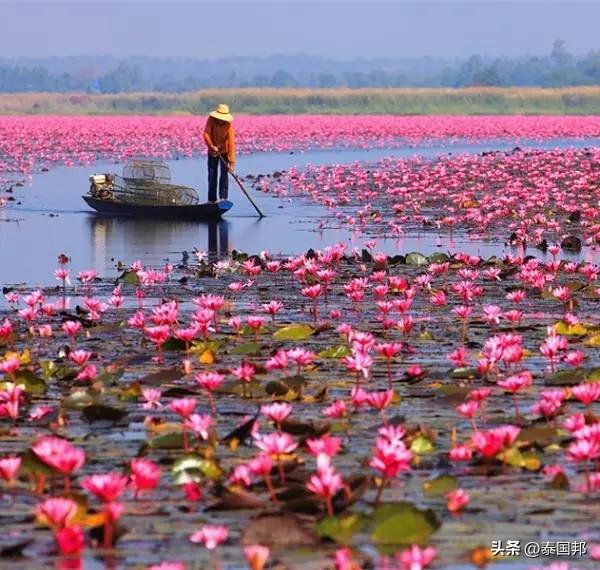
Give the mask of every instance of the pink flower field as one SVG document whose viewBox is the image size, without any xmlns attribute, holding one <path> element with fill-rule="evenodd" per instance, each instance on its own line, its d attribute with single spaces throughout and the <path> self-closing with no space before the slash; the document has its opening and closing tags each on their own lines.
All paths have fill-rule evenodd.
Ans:
<svg viewBox="0 0 600 570">
<path fill-rule="evenodd" d="M 180 262 L 145 263 L 145 246 L 104 276 L 59 251 L 44 286 L 4 283 L 0 308 L 0 569 L 286 570 L 402 570 L 494 568 L 516 570 L 596 570 L 600 559 L 600 275 L 600 152 L 592 139 L 600 137 L 600 117 L 495 117 L 237 116 L 237 142 L 241 153 L 448 145 L 455 141 L 528 143 L 529 148 L 337 164 L 301 167 L 245 180 L 258 201 L 295 208 L 302 201 L 327 212 L 311 225 L 346 231 L 344 241 L 305 251 L 301 238 L 292 252 L 203 252 L 190 243 Z M 203 117 L 48 117 L 0 117 L 0 181 L 14 203 L 14 182 L 56 165 L 88 164 L 99 159 L 121 162 L 135 154 L 166 158 L 202 155 Z M 473 254 L 450 246 L 456 234 L 507 248 L 496 255 Z M 440 245 L 432 254 L 401 249 L 403 236 L 432 234 Z M 581 140 L 590 146 L 536 151 L 535 142 Z M 50 221 L 67 225 L 89 214 L 75 211 Z M 348 244 L 353 235 L 364 237 L 364 249 Z M 32 211 L 26 221 L 35 224 L 45 212 Z"/>
<path fill-rule="evenodd" d="M 600 136 L 600 116 L 581 117 L 551 116 L 345 116 L 307 116 L 240 116 L 236 118 L 237 143 L 241 152 L 297 152 L 313 148 L 333 149 L 340 148 L 387 148 L 461 139 L 473 142 L 494 139 L 525 140 L 540 140 L 560 138 L 588 138 Z M 87 164 L 100 157 L 121 162 L 130 156 L 141 155 L 158 157 L 193 156 L 205 151 L 202 135 L 205 119 L 201 117 L 118 116 L 109 117 L 45 116 L 0 117 L 0 171 L 27 174 L 35 168 L 47 167 L 53 164 Z"/>
</svg>

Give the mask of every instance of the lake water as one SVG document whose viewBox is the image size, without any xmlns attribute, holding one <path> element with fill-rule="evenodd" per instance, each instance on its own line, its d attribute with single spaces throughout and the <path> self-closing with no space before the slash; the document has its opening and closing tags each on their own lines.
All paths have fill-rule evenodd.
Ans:
<svg viewBox="0 0 600 570">
<path fill-rule="evenodd" d="M 84 167 L 59 167 L 34 175 L 31 184 L 16 188 L 14 196 L 22 204 L 10 203 L 0 211 L 0 285 L 26 282 L 31 285 L 55 284 L 53 276 L 58 254 L 64 253 L 71 257 L 74 269 L 94 268 L 103 276 L 115 275 L 114 267 L 118 261 L 129 263 L 137 259 L 152 265 L 180 262 L 184 251 L 200 250 L 221 253 L 234 249 L 256 253 L 266 249 L 274 253 L 296 253 L 342 241 L 361 248 L 369 238 L 338 229 L 317 230 L 318 222 L 327 222 L 330 212 L 304 200 L 281 199 L 268 194 L 254 194 L 255 199 L 267 217 L 258 220 L 251 205 L 231 179 L 230 198 L 236 205 L 221 223 L 165 221 L 98 217 L 80 198 L 89 188 L 88 176 L 94 172 L 120 172 L 123 165 L 100 163 Z M 314 151 L 294 154 L 266 153 L 238 157 L 239 175 L 264 174 L 297 166 L 346 163 L 359 160 L 374 161 L 385 156 L 408 157 L 415 155 L 434 157 L 440 154 L 511 149 L 515 141 L 494 141 L 483 144 L 460 143 L 389 150 L 372 150 Z M 493 242 L 444 237 L 429 233 L 379 241 L 377 248 L 391 254 L 415 251 L 423 252 L 464 250 L 474 254 L 489 255 L 503 253 L 503 247 Z M 206 167 L 204 158 L 169 161 L 173 181 L 200 189 L 205 189 Z M 598 141 L 582 140 L 553 140 L 544 142 L 520 141 L 520 146 L 543 148 L 594 146 Z"/>
</svg>

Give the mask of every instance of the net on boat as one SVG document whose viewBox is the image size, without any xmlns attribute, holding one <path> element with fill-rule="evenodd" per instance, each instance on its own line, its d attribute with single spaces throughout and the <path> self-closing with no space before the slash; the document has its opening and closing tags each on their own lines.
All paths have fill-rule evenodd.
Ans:
<svg viewBox="0 0 600 570">
<path fill-rule="evenodd" d="M 92 197 L 112 201 L 135 205 L 176 206 L 194 205 L 199 203 L 198 193 L 192 188 L 181 185 L 172 184 L 169 167 L 163 161 L 151 159 L 135 159 L 124 165 L 122 177 L 116 174 L 96 175 L 90 177 L 91 185 L 90 193 Z"/>
</svg>

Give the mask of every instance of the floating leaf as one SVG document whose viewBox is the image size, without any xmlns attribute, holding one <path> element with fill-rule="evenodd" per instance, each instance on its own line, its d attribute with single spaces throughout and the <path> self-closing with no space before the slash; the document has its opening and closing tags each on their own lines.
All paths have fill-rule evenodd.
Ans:
<svg viewBox="0 0 600 570">
<path fill-rule="evenodd" d="M 292 325 L 284 326 L 273 333 L 273 339 L 280 341 L 296 341 L 303 340 L 309 337 L 314 333 L 314 329 L 310 326 L 305 324 L 294 324 Z"/>
<path fill-rule="evenodd" d="M 248 342 L 234 347 L 228 352 L 232 355 L 253 355 L 259 353 L 261 348 L 259 344 L 255 342 Z"/>
<path fill-rule="evenodd" d="M 408 265 L 417 266 L 423 266 L 428 264 L 429 262 L 428 258 L 422 254 L 417 252 L 413 252 L 406 255 L 405 263 Z"/>
<path fill-rule="evenodd" d="M 249 521 L 242 530 L 241 541 L 242 545 L 257 544 L 261 544 L 272 547 L 282 548 L 304 546 L 313 546 L 319 542 L 319 537 L 313 530 L 305 527 L 302 523 L 300 519 L 292 515 L 280 515 L 276 514 L 260 516 Z"/>
<path fill-rule="evenodd" d="M 450 374 L 451 379 L 474 379 L 479 377 L 479 374 L 476 368 L 467 367 L 455 368 Z"/>
<path fill-rule="evenodd" d="M 436 497 L 445 495 L 458 487 L 458 482 L 455 476 L 449 475 L 442 475 L 423 482 L 423 490 L 426 496 Z"/>
<path fill-rule="evenodd" d="M 222 476 L 222 471 L 218 465 L 212 460 L 203 458 L 196 455 L 188 455 L 176 461 L 173 466 L 172 471 L 173 478 L 176 485 L 182 485 L 193 481 L 198 482 L 203 478 L 207 478 L 212 480 L 217 479 Z"/>
<path fill-rule="evenodd" d="M 216 356 L 214 352 L 210 349 L 207 349 L 203 352 L 202 352 L 198 358 L 199 363 L 202 364 L 213 364 L 216 360 Z"/>
<path fill-rule="evenodd" d="M 333 358 L 335 359 L 342 358 L 351 354 L 350 348 L 346 345 L 340 345 L 331 347 L 318 353 L 319 358 Z"/>
<path fill-rule="evenodd" d="M 234 488 L 232 489 L 225 489 L 216 502 L 208 506 L 204 511 L 224 511 L 246 509 L 258 509 L 266 507 L 264 501 L 258 496 L 250 491 L 239 488 Z"/>
<path fill-rule="evenodd" d="M 55 472 L 35 454 L 30 450 L 26 450 L 21 456 L 21 461 L 20 474 L 27 474 L 50 476 Z"/>
<path fill-rule="evenodd" d="M 145 376 L 138 380 L 141 385 L 159 386 L 165 383 L 171 382 L 180 378 L 183 376 L 183 371 L 179 368 L 167 368 Z"/>
<path fill-rule="evenodd" d="M 121 280 L 124 284 L 133 285 L 137 285 L 140 283 L 139 278 L 136 272 L 132 270 L 126 270 L 117 278 L 117 282 Z"/>
<path fill-rule="evenodd" d="M 93 404 L 85 407 L 82 410 L 82 415 L 83 419 L 90 423 L 101 421 L 118 422 L 127 416 L 128 412 L 125 410 L 100 404 Z"/>
<path fill-rule="evenodd" d="M 245 393 L 249 397 L 260 397 L 266 395 L 265 389 L 258 379 L 254 379 L 247 383 L 242 383 L 241 381 L 237 380 L 226 381 L 215 390 L 215 393 L 222 394 L 231 394 L 241 396 Z"/>
<path fill-rule="evenodd" d="M 168 351 L 182 351 L 186 349 L 186 343 L 180 339 L 174 337 L 170 337 L 162 346 L 163 350 Z"/>
<path fill-rule="evenodd" d="M 568 369 L 559 371 L 545 378 L 543 383 L 547 386 L 572 386 L 578 384 L 583 381 L 585 375 L 582 369 L 576 368 L 578 369 Z"/>
<path fill-rule="evenodd" d="M 569 490 L 570 486 L 569 480 L 565 474 L 559 471 L 548 484 L 550 488 L 557 490 Z"/>
<path fill-rule="evenodd" d="M 223 345 L 222 341 L 217 340 L 207 341 L 193 342 L 190 348 L 190 351 L 198 355 L 200 355 L 207 350 L 211 350 L 216 354 Z"/>
<path fill-rule="evenodd" d="M 331 430 L 331 425 L 329 422 L 316 420 L 303 420 L 292 418 L 286 418 L 281 424 L 281 430 L 297 437 L 320 437 Z"/>
<path fill-rule="evenodd" d="M 594 334 L 586 339 L 584 342 L 585 345 L 589 347 L 600 347 L 600 334 Z"/>
<path fill-rule="evenodd" d="M 73 392 L 62 401 L 62 407 L 71 410 L 76 410 L 101 402 L 101 395 L 95 392 L 92 392 L 86 389 L 80 389 Z"/>
<path fill-rule="evenodd" d="M 170 432 L 159 435 L 149 440 L 148 444 L 151 448 L 170 449 L 179 449 L 183 448 L 183 434 L 180 430 L 175 432 Z"/>
<path fill-rule="evenodd" d="M 392 544 L 397 545 L 418 544 L 425 545 L 430 537 L 442 524 L 432 509 L 422 510 L 408 502 L 385 503 L 372 513 L 373 528 L 372 537 L 373 541 L 379 544 Z"/>
<path fill-rule="evenodd" d="M 271 396 L 284 397 L 290 390 L 289 386 L 283 382 L 279 380 L 272 380 L 267 383 L 264 388 L 266 393 Z"/>
<path fill-rule="evenodd" d="M 543 447 L 548 445 L 553 442 L 557 434 L 556 428 L 549 426 L 536 426 L 523 429 L 519 433 L 516 441 L 522 443 L 535 443 Z"/>
<path fill-rule="evenodd" d="M 15 374 L 15 379 L 17 384 L 22 385 L 27 393 L 30 394 L 40 395 L 45 393 L 47 388 L 46 382 L 41 378 L 37 376 L 27 369 L 19 369 Z"/>
<path fill-rule="evenodd" d="M 428 259 L 430 263 L 443 263 L 448 262 L 450 258 L 447 254 L 439 252 L 430 255 Z"/>
<path fill-rule="evenodd" d="M 588 333 L 588 329 L 580 323 L 570 325 L 563 321 L 558 321 L 554 326 L 555 333 L 568 336 L 584 336 Z"/>
<path fill-rule="evenodd" d="M 259 416 L 255 416 L 233 430 L 227 435 L 223 439 L 226 443 L 227 441 L 231 442 L 236 441 L 244 443 L 251 435 L 258 417 Z"/>
<path fill-rule="evenodd" d="M 360 513 L 350 513 L 343 516 L 329 517 L 322 520 L 316 525 L 315 529 L 320 536 L 328 538 L 345 545 L 350 544 L 353 536 L 357 533 L 363 530 L 366 525 L 367 521 L 366 517 Z"/>
<path fill-rule="evenodd" d="M 423 436 L 418 436 L 411 442 L 410 450 L 414 453 L 418 455 L 422 455 L 432 453 L 435 449 L 433 444 L 427 437 Z"/>
</svg>

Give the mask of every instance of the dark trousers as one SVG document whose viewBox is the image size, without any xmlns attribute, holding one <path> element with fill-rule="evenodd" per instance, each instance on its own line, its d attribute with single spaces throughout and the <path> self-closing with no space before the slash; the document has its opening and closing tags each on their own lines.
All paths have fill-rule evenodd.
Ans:
<svg viewBox="0 0 600 570">
<path fill-rule="evenodd" d="M 213 156 L 209 153 L 208 158 L 208 199 L 211 203 L 217 201 L 217 182 L 220 166 L 219 191 L 219 199 L 227 200 L 228 196 L 228 167 L 229 163 L 227 154 L 220 155 L 223 160 L 220 160 L 219 156 Z"/>
</svg>

